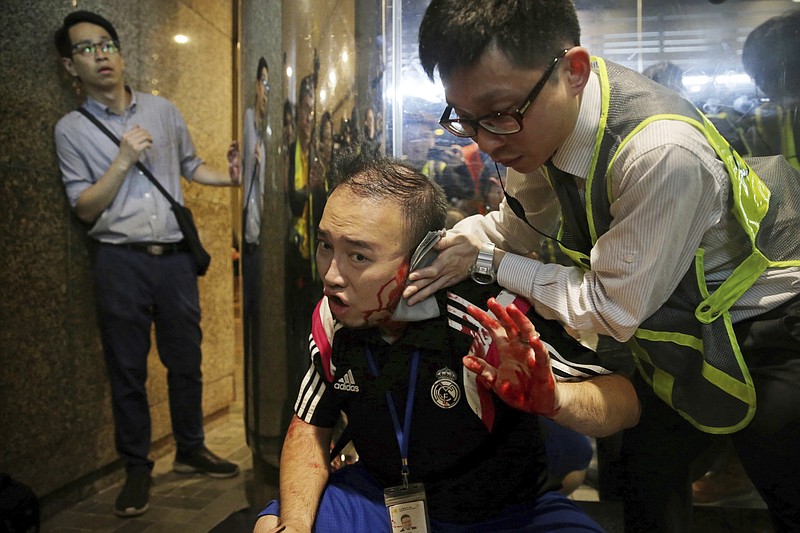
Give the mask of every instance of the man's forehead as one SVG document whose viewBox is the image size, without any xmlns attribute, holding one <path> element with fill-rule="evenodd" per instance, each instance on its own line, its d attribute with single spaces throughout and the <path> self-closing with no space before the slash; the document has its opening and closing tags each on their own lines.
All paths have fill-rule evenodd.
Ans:
<svg viewBox="0 0 800 533">
<path fill-rule="evenodd" d="M 467 99 L 475 103 L 481 103 L 490 102 L 499 98 L 502 98 L 515 91 L 515 87 L 512 83 L 501 78 L 490 76 L 485 76 L 481 78 L 482 82 L 479 84 L 470 84 L 466 88 L 463 83 L 465 79 L 475 79 L 477 76 L 468 76 L 456 77 L 449 83 L 444 86 L 445 97 L 446 101 L 449 105 L 457 106 L 462 100 Z M 483 79 L 491 80 L 491 83 L 484 83 Z"/>
<path fill-rule="evenodd" d="M 386 234 L 381 236 L 376 234 L 371 224 L 363 222 L 363 220 L 355 217 L 348 217 L 330 218 L 324 217 L 320 223 L 318 230 L 319 237 L 328 240 L 332 243 L 336 242 L 345 244 L 350 247 L 368 251 L 379 251 L 386 243 Z"/>
<path fill-rule="evenodd" d="M 69 35 L 73 42 L 77 42 L 87 40 L 91 40 L 95 38 L 102 38 L 111 39 L 111 37 L 106 29 L 94 23 L 84 21 L 72 25 L 69 29 Z"/>
<path fill-rule="evenodd" d="M 320 227 L 320 231 L 328 233 L 330 237 L 340 238 L 354 244 L 374 249 L 378 249 L 390 242 L 400 241 L 405 230 L 402 220 L 402 210 L 397 203 L 386 199 L 382 200 L 361 197 L 352 193 L 346 185 L 335 190 L 328 200 Z M 358 211 L 362 212 L 360 217 Z"/>
<path fill-rule="evenodd" d="M 447 103 L 457 108 L 467 102 L 471 106 L 479 106 L 493 103 L 500 100 L 517 96 L 520 90 L 529 90 L 529 85 L 538 78 L 541 69 L 522 68 L 512 64 L 506 55 L 501 50 L 490 47 L 484 53 L 479 60 L 468 66 L 457 68 L 442 78 L 442 82 Z"/>
</svg>

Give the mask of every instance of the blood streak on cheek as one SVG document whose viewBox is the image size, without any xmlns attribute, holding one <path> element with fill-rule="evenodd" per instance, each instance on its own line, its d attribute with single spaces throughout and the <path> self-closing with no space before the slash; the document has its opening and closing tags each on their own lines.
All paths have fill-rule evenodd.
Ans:
<svg viewBox="0 0 800 533">
<path fill-rule="evenodd" d="M 408 262 L 404 262 L 400 267 L 394 278 L 395 286 L 390 293 L 388 303 L 390 305 L 396 304 L 400 300 L 409 271 L 409 266 Z"/>
<path fill-rule="evenodd" d="M 407 260 L 399 268 L 395 276 L 379 288 L 376 296 L 378 301 L 378 307 L 373 310 L 364 311 L 364 319 L 367 320 L 372 314 L 388 310 L 400 300 L 408 274 L 409 266 Z M 386 289 L 394 283 L 394 286 L 389 293 L 385 304 L 383 301 L 383 295 Z"/>
</svg>

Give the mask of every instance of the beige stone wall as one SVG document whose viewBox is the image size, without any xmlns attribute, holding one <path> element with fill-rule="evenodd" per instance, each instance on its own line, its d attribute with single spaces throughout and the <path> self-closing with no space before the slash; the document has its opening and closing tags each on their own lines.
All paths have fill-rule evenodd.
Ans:
<svg viewBox="0 0 800 533">
<path fill-rule="evenodd" d="M 122 42 L 129 84 L 138 90 L 155 92 L 173 101 L 183 113 L 199 153 L 210 164 L 226 169 L 225 150 L 235 134 L 236 114 L 233 87 L 233 3 L 214 0 L 74 1 L 32 0 L 28 2 L 3 2 L 1 23 L 3 39 L 0 121 L 0 284 L 3 294 L 0 305 L 0 469 L 32 486 L 39 495 L 46 495 L 105 469 L 116 460 L 108 385 L 97 328 L 85 229 L 69 209 L 60 180 L 52 130 L 59 117 L 81 103 L 53 48 L 52 35 L 66 14 L 76 8 L 102 13 L 115 24 Z M 204 411 L 207 416 L 226 408 L 234 401 L 235 366 L 232 263 L 230 258 L 232 229 L 231 190 L 183 183 L 187 204 L 193 210 L 204 243 L 213 257 L 210 271 L 200 281 L 204 360 Z M 164 370 L 154 349 L 150 355 L 148 391 L 150 395 L 154 440 L 171 435 Z M 178 32 L 190 37 L 188 44 L 177 45 L 171 37 Z"/>
</svg>

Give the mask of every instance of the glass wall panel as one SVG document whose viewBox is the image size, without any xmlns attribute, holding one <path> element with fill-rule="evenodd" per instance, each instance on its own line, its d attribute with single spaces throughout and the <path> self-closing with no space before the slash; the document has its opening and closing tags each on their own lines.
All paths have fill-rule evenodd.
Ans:
<svg viewBox="0 0 800 533">
<path fill-rule="evenodd" d="M 380 0 L 292 0 L 283 2 L 282 32 L 284 45 L 283 62 L 280 70 L 284 116 L 281 139 L 281 172 L 284 177 L 287 204 L 285 284 L 287 357 L 290 391 L 295 391 L 307 366 L 308 335 L 312 311 L 322 294 L 322 286 L 315 262 L 316 230 L 326 201 L 328 169 L 333 152 L 351 144 L 377 151 L 383 149 L 384 113 L 383 83 L 385 44 L 382 37 L 385 9 Z"/>
</svg>

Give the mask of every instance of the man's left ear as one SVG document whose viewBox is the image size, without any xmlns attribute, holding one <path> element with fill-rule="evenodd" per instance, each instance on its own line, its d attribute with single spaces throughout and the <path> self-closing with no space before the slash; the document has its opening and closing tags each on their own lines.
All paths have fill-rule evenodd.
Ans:
<svg viewBox="0 0 800 533">
<path fill-rule="evenodd" d="M 72 59 L 65 57 L 61 57 L 61 61 L 64 67 L 70 75 L 77 78 L 78 77 L 77 73 L 74 68 L 73 64 Z"/>
<path fill-rule="evenodd" d="M 591 71 L 591 62 L 590 55 L 587 49 L 581 46 L 577 46 L 570 49 L 565 56 L 563 61 L 567 64 L 566 75 L 567 75 L 570 89 L 576 94 L 580 94 L 588 81 Z"/>
</svg>

